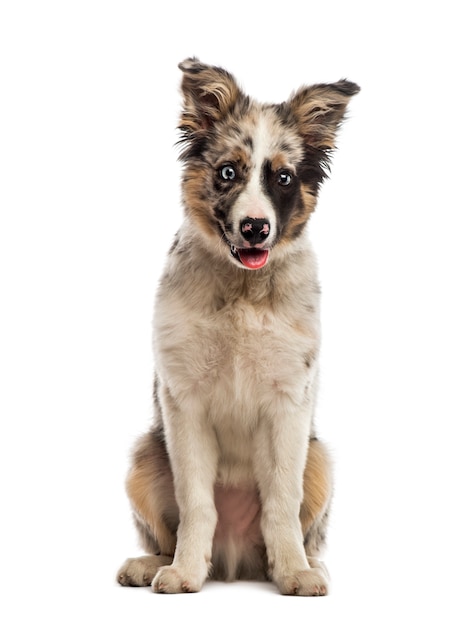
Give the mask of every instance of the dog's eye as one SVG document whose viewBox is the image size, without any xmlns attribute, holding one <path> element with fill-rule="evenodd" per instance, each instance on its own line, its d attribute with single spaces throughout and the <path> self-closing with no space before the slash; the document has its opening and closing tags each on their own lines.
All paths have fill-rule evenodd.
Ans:
<svg viewBox="0 0 472 626">
<path fill-rule="evenodd" d="M 233 181 L 236 177 L 236 172 L 235 168 L 231 165 L 227 164 L 227 165 L 222 166 L 219 171 L 219 173 L 222 179 L 226 181 Z"/>
<path fill-rule="evenodd" d="M 292 174 L 289 172 L 284 170 L 279 172 L 277 177 L 277 181 L 279 185 L 284 186 L 288 186 L 291 184 L 292 180 Z"/>
</svg>

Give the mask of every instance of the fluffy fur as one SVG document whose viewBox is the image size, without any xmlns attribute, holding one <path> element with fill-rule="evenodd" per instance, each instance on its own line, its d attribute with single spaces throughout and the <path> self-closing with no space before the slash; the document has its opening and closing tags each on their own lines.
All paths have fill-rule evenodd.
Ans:
<svg viewBox="0 0 472 626">
<path fill-rule="evenodd" d="M 157 294 L 154 326 L 155 382 L 155 422 L 150 432 L 137 442 L 127 485 L 136 523 L 147 556 L 127 560 L 117 574 L 121 585 L 151 585 L 155 592 L 199 591 L 208 576 L 228 580 L 237 578 L 272 579 L 283 594 L 325 595 L 328 588 L 326 571 L 318 556 L 324 540 L 332 487 L 330 464 L 325 448 L 314 434 L 314 419 L 320 338 L 318 285 L 315 260 L 305 228 L 316 202 L 319 188 L 326 174 L 337 131 L 349 100 L 360 88 L 348 81 L 303 87 L 280 105 L 261 104 L 245 95 L 229 72 L 189 59 L 181 63 L 183 104 L 180 126 L 183 164 L 182 194 L 186 218 L 173 243 Z"/>
</svg>

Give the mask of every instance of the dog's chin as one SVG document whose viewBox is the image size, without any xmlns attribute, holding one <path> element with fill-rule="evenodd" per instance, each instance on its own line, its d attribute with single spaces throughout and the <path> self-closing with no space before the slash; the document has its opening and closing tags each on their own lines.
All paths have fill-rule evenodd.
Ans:
<svg viewBox="0 0 472 626">
<path fill-rule="evenodd" d="M 221 230 L 222 240 L 228 247 L 230 260 L 235 264 L 241 268 L 251 270 L 257 270 L 265 267 L 268 261 L 270 252 L 270 248 L 258 248 L 254 247 L 250 248 L 240 248 L 233 244 L 225 233 L 224 229 L 220 227 Z"/>
<path fill-rule="evenodd" d="M 249 270 L 257 270 L 262 268 L 267 264 L 269 257 L 269 249 L 249 248 L 238 248 L 234 245 L 230 245 L 230 252 L 233 259 L 242 267 Z"/>
</svg>

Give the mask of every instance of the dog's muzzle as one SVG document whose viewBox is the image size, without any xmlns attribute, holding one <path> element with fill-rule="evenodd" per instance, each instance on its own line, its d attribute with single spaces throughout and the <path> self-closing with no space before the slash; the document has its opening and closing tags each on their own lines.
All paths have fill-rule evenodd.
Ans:
<svg viewBox="0 0 472 626">
<path fill-rule="evenodd" d="M 246 217 L 240 221 L 240 234 L 244 242 L 244 246 L 238 247 L 230 242 L 230 250 L 233 257 L 247 269 L 256 270 L 265 266 L 269 256 L 269 248 L 263 248 L 264 241 L 269 237 L 270 231 L 270 224 L 268 220 L 261 218 L 254 218 Z"/>
</svg>

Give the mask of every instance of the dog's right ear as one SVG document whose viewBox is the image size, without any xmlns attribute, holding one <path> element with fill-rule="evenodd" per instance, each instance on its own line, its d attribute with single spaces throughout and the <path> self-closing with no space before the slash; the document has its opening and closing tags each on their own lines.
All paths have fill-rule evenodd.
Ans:
<svg viewBox="0 0 472 626">
<path fill-rule="evenodd" d="M 209 129 L 217 121 L 225 117 L 233 107 L 241 92 L 233 76 L 222 68 L 202 64 L 197 58 L 189 58 L 178 64 L 184 75 L 181 88 L 184 100 L 180 124 L 180 128 L 185 138 L 189 139 L 191 135 L 198 134 Z"/>
</svg>

